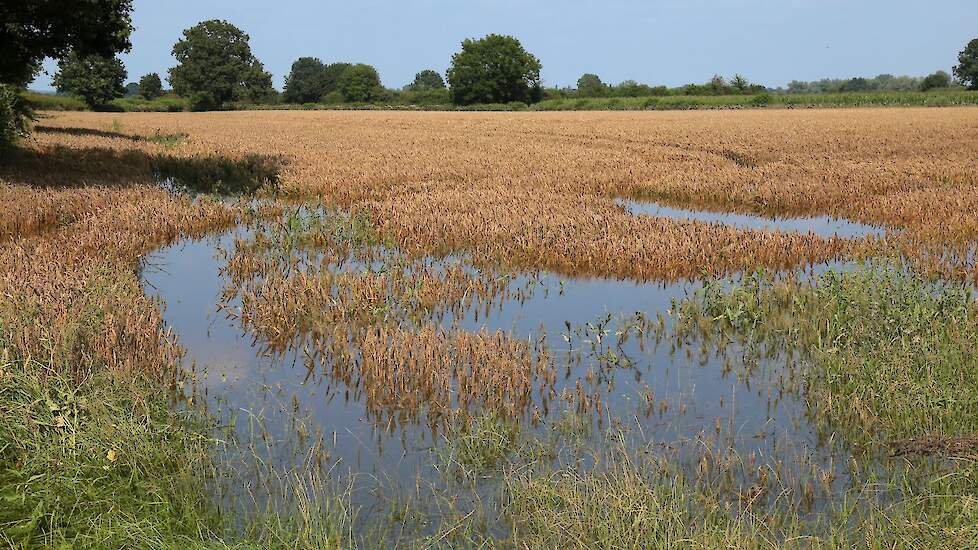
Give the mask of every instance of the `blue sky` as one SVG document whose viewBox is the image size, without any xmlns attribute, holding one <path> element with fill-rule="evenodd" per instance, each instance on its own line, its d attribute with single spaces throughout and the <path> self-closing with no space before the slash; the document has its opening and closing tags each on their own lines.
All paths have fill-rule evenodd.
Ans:
<svg viewBox="0 0 978 550">
<path fill-rule="evenodd" d="M 752 81 L 779 87 L 794 79 L 811 80 L 826 77 L 874 76 L 881 73 L 923 75 L 938 69 L 950 70 L 967 41 L 978 37 L 978 7 L 973 0 L 616 0 L 418 0 L 414 1 L 364 0 L 135 0 L 133 50 L 123 56 L 131 82 L 152 71 L 166 78 L 166 70 L 175 64 L 169 52 L 184 29 L 206 19 L 225 18 L 249 33 L 254 52 L 280 87 L 293 61 L 300 56 L 319 57 L 325 61 L 366 62 L 378 68 L 385 86 L 400 87 L 410 82 L 417 71 L 431 67 L 443 73 L 463 39 L 495 32 L 517 36 L 543 63 L 543 78 L 547 86 L 574 85 L 580 74 L 592 71 L 611 84 L 627 79 L 672 86 L 708 80 L 712 75 L 742 73 Z M 50 75 L 41 75 L 32 87 L 50 89 Z M 52 74 L 57 66 L 49 60 L 44 67 Z"/>
</svg>

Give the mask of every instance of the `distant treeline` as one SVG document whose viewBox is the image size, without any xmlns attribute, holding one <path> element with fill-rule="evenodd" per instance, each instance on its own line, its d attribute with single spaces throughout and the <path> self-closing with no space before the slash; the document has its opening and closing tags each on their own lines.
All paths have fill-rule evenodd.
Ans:
<svg viewBox="0 0 978 550">
<path fill-rule="evenodd" d="M 514 37 L 494 34 L 463 41 L 444 75 L 433 69 L 419 70 L 413 81 L 398 89 L 384 87 L 378 70 L 370 64 L 344 61 L 324 62 L 320 57 L 299 57 L 292 65 L 281 92 L 273 87 L 271 75 L 249 47 L 250 36 L 226 20 L 209 20 L 185 30 L 172 49 L 178 64 L 168 70 L 166 80 L 173 89 L 164 91 L 161 75 L 152 72 L 126 85 L 127 73 L 118 56 L 78 55 L 71 51 L 61 59 L 53 81 L 59 92 L 82 99 L 90 108 L 108 110 L 210 110 L 251 108 L 269 106 L 320 106 L 355 108 L 371 106 L 515 109 L 543 102 L 567 108 L 576 104 L 583 108 L 645 105 L 649 108 L 688 108 L 723 106 L 795 105 L 791 101 L 772 100 L 773 96 L 798 95 L 921 92 L 964 87 L 978 89 L 978 39 L 959 54 L 959 64 L 954 70 L 957 81 L 943 70 L 924 77 L 880 75 L 871 78 L 825 79 L 809 82 L 793 81 L 785 88 L 771 88 L 739 74 L 728 77 L 717 74 L 705 82 L 670 87 L 628 80 L 615 84 L 606 83 L 595 73 L 584 73 L 573 87 L 545 87 L 541 78 L 542 63 Z M 849 98 L 826 102 L 846 104 Z M 873 100 L 885 104 L 893 98 Z M 641 98 L 646 101 L 615 101 Z"/>
<path fill-rule="evenodd" d="M 942 71 L 938 71 L 926 77 L 896 76 L 889 74 L 881 74 L 872 78 L 857 77 L 846 79 L 823 79 L 816 81 L 790 81 L 785 92 L 796 94 L 840 93 L 855 92 L 878 91 L 924 91 L 961 85 L 953 82 L 949 73 Z"/>
</svg>

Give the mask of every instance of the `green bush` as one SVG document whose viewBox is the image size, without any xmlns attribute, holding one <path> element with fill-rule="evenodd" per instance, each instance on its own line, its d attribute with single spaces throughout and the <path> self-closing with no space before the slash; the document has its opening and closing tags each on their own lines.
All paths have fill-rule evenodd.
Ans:
<svg viewBox="0 0 978 550">
<path fill-rule="evenodd" d="M 197 112 L 202 111 L 209 111 L 218 110 L 220 105 L 212 93 L 208 92 L 196 92 L 191 95 L 189 102 L 190 109 Z"/>
<path fill-rule="evenodd" d="M 321 103 L 328 105 L 336 105 L 344 103 L 345 99 L 341 93 L 337 91 L 333 91 L 326 94 L 321 98 Z"/>
<path fill-rule="evenodd" d="M 767 93 L 762 93 L 752 97 L 751 104 L 755 106 L 763 106 L 768 105 L 772 103 L 773 99 L 771 95 Z"/>
<path fill-rule="evenodd" d="M 33 119 L 33 113 L 26 101 L 17 89 L 0 83 L 0 147 L 5 147 L 14 143 L 28 134 L 30 129 L 30 124 Z"/>
</svg>

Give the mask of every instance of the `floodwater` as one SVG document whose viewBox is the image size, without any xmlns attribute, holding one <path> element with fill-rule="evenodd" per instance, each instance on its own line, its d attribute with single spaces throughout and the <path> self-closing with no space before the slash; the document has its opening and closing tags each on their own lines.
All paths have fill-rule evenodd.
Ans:
<svg viewBox="0 0 978 550">
<path fill-rule="evenodd" d="M 642 215 L 686 221 L 697 221 L 707 223 L 721 223 L 739 228 L 760 231 L 771 231 L 811 233 L 824 238 L 837 237 L 852 239 L 863 237 L 883 237 L 887 228 L 860 223 L 845 219 L 826 216 L 807 217 L 771 218 L 753 215 L 727 212 L 716 212 L 693 210 L 672 207 L 652 202 L 618 200 L 617 202 L 634 215 Z"/>
<path fill-rule="evenodd" d="M 654 329 L 659 318 L 667 323 L 674 304 L 702 287 L 696 280 L 662 284 L 595 278 L 569 278 L 545 272 L 491 274 L 505 281 L 504 291 L 491 298 L 476 297 L 465 306 L 431 317 L 444 331 L 501 331 L 548 352 L 558 379 L 547 391 L 534 391 L 532 401 L 517 417 L 523 431 L 546 438 L 563 416 L 584 417 L 592 443 L 601 447 L 601 438 L 610 428 L 627 432 L 632 446 L 654 449 L 682 462 L 696 464 L 702 457 L 733 453 L 781 462 L 802 477 L 829 471 L 837 489 L 846 480 L 839 443 L 825 443 L 811 424 L 795 381 L 786 377 L 777 360 L 755 364 L 749 373 L 738 367 L 744 352 L 734 345 L 723 352 L 677 341 Z M 395 410 L 379 411 L 370 403 L 363 379 L 337 379 L 325 365 L 337 359 L 303 335 L 284 351 L 277 351 L 240 320 L 240 299 L 224 295 L 228 280 L 222 271 L 238 237 L 249 238 L 253 230 L 237 229 L 211 238 L 183 240 L 148 257 L 142 273 L 145 291 L 164 302 L 164 318 L 185 351 L 186 395 L 206 405 L 249 449 L 230 460 L 245 463 L 249 456 L 281 472 L 299 469 L 312 460 L 325 464 L 331 475 L 370 479 L 389 486 L 411 487 L 442 474 L 433 451 L 446 443 L 444 434 L 423 409 L 405 417 Z M 462 257 L 412 260 L 444 268 L 460 262 L 471 272 L 479 272 Z M 354 494 L 355 505 L 374 506 L 377 498 L 370 490 Z M 360 272 L 375 266 L 353 261 L 327 268 Z M 822 265 L 809 268 L 808 275 L 847 266 Z M 744 486 L 751 484 L 748 471 L 735 475 Z M 258 480 L 243 480 L 249 491 L 257 491 Z"/>
</svg>

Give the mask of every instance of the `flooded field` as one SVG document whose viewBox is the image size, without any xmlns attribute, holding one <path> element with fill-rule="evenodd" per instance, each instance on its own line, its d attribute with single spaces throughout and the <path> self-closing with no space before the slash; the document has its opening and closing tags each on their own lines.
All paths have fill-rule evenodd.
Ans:
<svg viewBox="0 0 978 550">
<path fill-rule="evenodd" d="M 1 170 L 0 381 L 10 419 L 32 418 L 15 441 L 43 437 L 57 453 L 18 447 L 17 488 L 42 478 L 74 492 L 92 471 L 105 481 L 104 517 L 151 502 L 166 502 L 153 516 L 210 541 L 248 541 L 259 547 L 585 547 L 636 547 L 635 540 L 704 547 L 967 546 L 978 537 L 974 501 L 978 484 L 978 316 L 973 289 L 978 231 L 976 166 L 975 109 L 764 113 L 358 113 L 48 114 L 35 142 Z M 74 456 L 80 470 L 61 469 L 63 456 Z"/>
<path fill-rule="evenodd" d="M 849 489 L 852 450 L 819 430 L 812 419 L 792 352 L 759 357 L 742 345 L 723 345 L 676 331 L 676 308 L 704 292 L 703 280 L 651 283 L 589 277 L 568 277 L 544 271 L 512 272 L 474 266 L 467 256 L 415 257 L 363 240 L 335 239 L 334 228 L 353 226 L 347 212 L 301 208 L 281 222 L 262 223 L 210 237 L 180 241 L 146 257 L 142 277 L 145 293 L 162 300 L 165 321 L 184 350 L 183 398 L 204 403 L 245 445 L 239 456 L 222 456 L 239 470 L 227 502 L 262 494 L 263 477 L 238 477 L 256 459 L 273 473 L 318 471 L 353 482 L 353 504 L 376 512 L 403 492 L 413 492 L 426 524 L 440 525 L 442 511 L 424 503 L 447 491 L 461 497 L 448 470 L 456 438 L 487 419 L 512 432 L 513 444 L 498 461 L 515 452 L 515 439 L 548 443 L 552 448 L 532 460 L 536 465 L 601 464 L 615 452 L 644 453 L 681 466 L 701 482 L 722 485 L 725 500 L 732 505 L 750 491 L 780 492 L 776 505 L 809 513 L 825 508 Z M 493 510 L 501 507 L 499 479 L 482 473 L 461 493 Z M 253 311 L 282 299 L 281 291 L 293 292 L 295 310 L 275 317 L 293 330 L 265 325 Z M 827 272 L 845 273 L 856 263 L 804 265 L 777 277 L 808 282 Z M 354 281 L 374 281 L 373 295 L 351 294 L 358 302 L 346 302 Z M 311 279 L 326 301 L 303 303 Z M 497 535 L 506 531 L 499 517 L 488 528 Z M 721 283 L 736 286 L 745 276 L 736 274 Z M 261 264 L 271 262 L 249 272 L 242 263 Z M 716 214 L 710 221 L 724 223 L 728 219 Z"/>
</svg>

